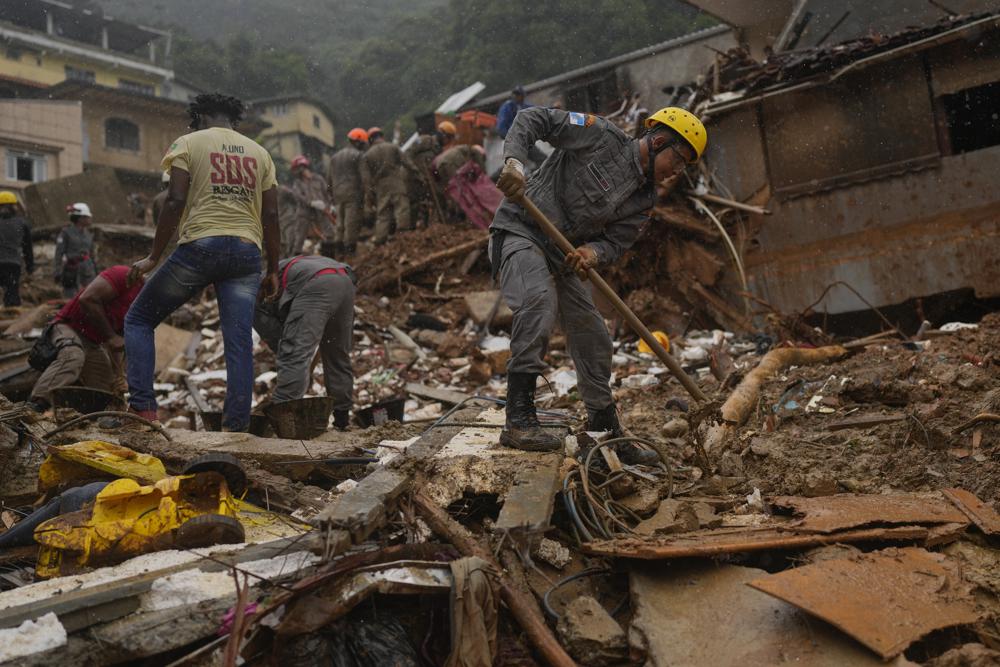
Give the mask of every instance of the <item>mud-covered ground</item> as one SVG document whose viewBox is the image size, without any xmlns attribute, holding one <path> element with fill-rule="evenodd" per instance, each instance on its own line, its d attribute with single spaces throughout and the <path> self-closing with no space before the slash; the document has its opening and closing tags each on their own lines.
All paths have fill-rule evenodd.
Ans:
<svg viewBox="0 0 1000 667">
<path fill-rule="evenodd" d="M 1000 313 L 986 316 L 975 330 L 962 330 L 915 345 L 898 342 L 872 344 L 837 362 L 790 369 L 766 383 L 754 414 L 740 430 L 738 443 L 730 443 L 731 453 L 712 452 L 713 463 L 721 464 L 723 476 L 745 477 L 738 490 L 760 489 L 765 495 L 788 494 L 821 495 L 838 492 L 924 491 L 961 486 L 988 502 L 1000 501 L 1000 424 L 984 423 L 956 433 L 956 428 L 979 413 L 1000 411 L 1000 368 L 995 357 L 1000 337 Z M 626 425 L 637 434 L 662 438 L 676 433 L 664 433 L 664 426 L 684 413 L 668 404 L 674 398 L 687 398 L 678 383 L 672 380 L 650 388 L 618 390 L 618 398 Z M 838 430 L 838 422 L 878 416 L 895 417 L 895 422 Z M 709 375 L 700 382 L 705 391 L 723 401 L 730 393 Z M 753 353 L 736 360 L 744 373 L 760 359 Z M 691 456 L 691 448 L 678 442 L 675 451 L 679 457 Z"/>
</svg>

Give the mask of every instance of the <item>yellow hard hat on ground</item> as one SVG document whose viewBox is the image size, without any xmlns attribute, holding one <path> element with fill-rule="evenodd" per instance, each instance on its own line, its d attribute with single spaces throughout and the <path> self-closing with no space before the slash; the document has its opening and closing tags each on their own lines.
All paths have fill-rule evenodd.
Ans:
<svg viewBox="0 0 1000 667">
<path fill-rule="evenodd" d="M 667 334 L 661 331 L 652 331 L 653 336 L 668 353 L 670 349 L 670 342 Z M 645 341 L 640 339 L 638 346 L 638 352 L 646 354 L 652 354 L 653 350 Z"/>
<path fill-rule="evenodd" d="M 16 205 L 18 202 L 16 195 L 12 192 L 8 191 L 0 191 L 0 205 Z"/>
<path fill-rule="evenodd" d="M 644 123 L 647 129 L 659 124 L 666 125 L 676 132 L 692 147 L 696 154 L 696 160 L 701 158 L 707 144 L 707 131 L 700 119 L 693 114 L 678 107 L 666 107 L 649 116 Z"/>
</svg>

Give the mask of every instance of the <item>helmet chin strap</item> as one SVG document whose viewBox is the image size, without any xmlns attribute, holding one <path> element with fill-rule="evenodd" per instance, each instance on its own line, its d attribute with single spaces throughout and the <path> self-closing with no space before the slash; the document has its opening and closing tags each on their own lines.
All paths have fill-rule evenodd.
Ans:
<svg viewBox="0 0 1000 667">
<path fill-rule="evenodd" d="M 645 133 L 644 139 L 647 150 L 647 180 L 651 183 L 655 183 L 655 162 L 658 155 L 672 146 L 676 141 L 668 137 L 666 141 L 661 145 L 659 149 L 655 149 L 653 143 L 653 138 L 655 131 Z"/>
</svg>

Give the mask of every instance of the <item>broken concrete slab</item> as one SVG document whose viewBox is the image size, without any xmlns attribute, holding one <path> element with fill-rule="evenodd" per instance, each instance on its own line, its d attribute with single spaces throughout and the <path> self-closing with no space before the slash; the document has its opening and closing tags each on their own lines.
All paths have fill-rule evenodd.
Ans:
<svg viewBox="0 0 1000 667">
<path fill-rule="evenodd" d="M 826 533 L 872 525 L 907 525 L 957 523 L 966 523 L 965 515 L 939 494 L 894 493 L 883 495 L 843 494 L 813 498 L 782 496 L 771 500 L 772 507 L 792 511 L 797 516 L 805 516 L 794 524 L 795 530 Z"/>
<path fill-rule="evenodd" d="M 764 570 L 703 562 L 687 562 L 666 567 L 637 567 L 629 573 L 631 598 L 634 614 L 628 637 L 634 651 L 647 653 L 649 667 L 700 667 L 704 665 L 766 665 L 793 664 L 805 667 L 874 667 L 883 663 L 831 627 L 812 622 L 793 606 L 761 594 L 747 587 L 746 583 L 765 574 Z"/>
<path fill-rule="evenodd" d="M 1000 514 L 984 503 L 972 493 L 960 488 L 944 489 L 941 493 L 956 505 L 958 509 L 984 533 L 991 536 L 1000 535 Z"/>
<path fill-rule="evenodd" d="M 592 597 L 584 595 L 576 598 L 567 606 L 557 625 L 557 630 L 560 639 L 569 654 L 583 665 L 595 667 L 610 667 L 622 663 L 628 656 L 628 644 L 625 632 L 609 613 Z"/>
<path fill-rule="evenodd" d="M 467 394 L 449 389 L 437 387 L 432 387 L 414 382 L 405 384 L 405 390 L 407 393 L 417 397 L 439 402 L 450 405 L 455 405 L 466 402 L 472 397 Z"/>
<path fill-rule="evenodd" d="M 219 452 L 228 453 L 238 457 L 251 457 L 257 460 L 268 461 L 319 459 L 341 456 L 356 450 L 358 444 L 346 433 L 331 434 L 323 440 L 311 440 L 307 445 L 301 440 L 274 438 L 262 438 L 246 433 L 212 432 L 194 431 L 182 429 L 167 429 L 175 443 L 206 453 L 211 452 Z"/>
<path fill-rule="evenodd" d="M 508 327 L 512 321 L 513 313 L 501 297 L 498 290 L 489 290 L 469 293 L 464 296 L 464 302 L 470 317 L 476 324 L 482 326 L 486 321 L 499 298 L 500 304 L 491 322 L 490 327 Z"/>
<path fill-rule="evenodd" d="M 452 417 L 456 422 L 462 424 L 477 423 L 483 426 L 464 426 L 430 457 L 426 467 L 427 485 L 424 492 L 441 506 L 447 506 L 465 494 L 491 494 L 506 497 L 521 474 L 529 475 L 528 471 L 538 471 L 538 479 L 551 480 L 557 473 L 557 459 L 562 459 L 558 453 L 526 452 L 503 447 L 498 441 L 504 421 L 504 414 L 501 409 L 478 410 L 473 420 L 461 415 L 467 411 L 461 411 Z M 522 506 L 525 512 L 535 515 L 545 513 Z M 557 435 L 566 436 L 566 428 L 553 429 Z M 513 515 L 506 522 L 522 520 L 524 516 Z M 527 494 L 534 492 L 526 488 L 520 491 Z M 544 482 L 547 497 L 548 482 Z"/>
<path fill-rule="evenodd" d="M 380 468 L 361 480 L 356 487 L 348 491 L 314 517 L 311 522 L 315 527 L 332 527 L 349 531 L 356 543 L 364 540 L 383 523 L 393 502 L 409 487 L 410 477 L 403 473 Z"/>
<path fill-rule="evenodd" d="M 943 555 L 912 547 L 861 554 L 852 558 L 828 560 L 756 579 L 748 583 L 752 587 L 796 606 L 842 630 L 887 660 L 901 653 L 912 643 L 933 630 L 977 622 L 980 617 L 968 586 L 961 578 L 956 564 Z"/>
<path fill-rule="evenodd" d="M 928 537 L 928 528 L 914 526 L 844 531 L 831 534 L 804 533 L 771 527 L 720 529 L 669 536 L 641 538 L 624 538 L 584 543 L 580 549 L 590 555 L 648 560 L 655 560 L 692 557 L 710 557 L 724 554 L 747 553 L 766 550 L 801 549 L 837 543 L 892 542 L 909 542 L 920 541 Z"/>
</svg>

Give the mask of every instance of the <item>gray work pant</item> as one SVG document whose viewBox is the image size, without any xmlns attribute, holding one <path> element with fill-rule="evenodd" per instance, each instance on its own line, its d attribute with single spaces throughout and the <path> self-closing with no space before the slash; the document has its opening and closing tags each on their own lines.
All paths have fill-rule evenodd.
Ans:
<svg viewBox="0 0 1000 667">
<path fill-rule="evenodd" d="M 507 233 L 499 250 L 500 258 L 490 256 L 495 267 L 499 263 L 499 276 L 502 296 L 513 313 L 511 356 L 507 366 L 508 373 L 543 373 L 547 368 L 543 360 L 553 328 L 558 321 L 566 336 L 568 348 L 577 372 L 579 392 L 589 412 L 600 411 L 613 403 L 610 387 L 612 344 L 605 322 L 593 303 L 590 292 L 576 274 L 552 274 L 541 248 L 528 239 Z"/>
<path fill-rule="evenodd" d="M 392 230 L 392 223 L 395 222 L 397 232 L 411 229 L 410 204 L 407 194 L 385 193 L 378 193 L 377 198 L 376 221 L 374 233 L 374 240 L 377 244 L 387 240 Z"/>
<path fill-rule="evenodd" d="M 54 326 L 51 333 L 53 343 L 58 350 L 57 356 L 35 383 L 31 393 L 32 399 L 43 399 L 51 403 L 51 393 L 54 389 L 78 384 L 87 387 L 123 394 L 125 389 L 122 357 L 117 354 L 108 354 L 102 346 L 91 341 L 78 333 L 71 327 L 65 324 L 59 323 Z"/>
<path fill-rule="evenodd" d="M 325 274 L 314 277 L 294 296 L 284 323 L 277 352 L 277 385 L 272 397 L 273 402 L 278 403 L 301 398 L 312 383 L 310 375 L 311 363 L 318 346 L 320 350 L 327 396 L 334 399 L 333 410 L 347 410 L 351 408 L 353 393 L 353 374 L 350 357 L 353 329 L 355 288 L 349 276 L 338 274 Z"/>
<path fill-rule="evenodd" d="M 363 207 L 361 201 L 353 198 L 337 202 L 337 210 L 338 222 L 332 240 L 348 246 L 356 245 L 363 216 Z"/>
</svg>

